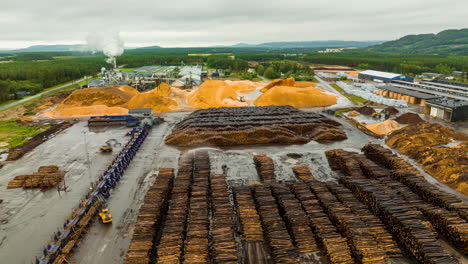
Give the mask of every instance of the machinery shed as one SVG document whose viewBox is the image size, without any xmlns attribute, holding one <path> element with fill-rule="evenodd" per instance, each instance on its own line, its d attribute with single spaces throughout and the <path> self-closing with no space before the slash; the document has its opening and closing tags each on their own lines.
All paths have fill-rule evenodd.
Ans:
<svg viewBox="0 0 468 264">
<path fill-rule="evenodd" d="M 468 102 L 451 99 L 438 98 L 431 100 L 427 101 L 426 108 L 425 112 L 430 114 L 430 116 L 434 117 L 448 121 L 454 122 L 461 121 L 468 121 Z"/>
<path fill-rule="evenodd" d="M 414 79 L 411 77 L 401 74 L 386 72 L 370 70 L 365 70 L 367 71 L 360 72 L 359 75 L 359 79 L 369 80 L 372 81 L 383 82 L 387 83 L 396 80 L 403 80 L 412 82 Z"/>
</svg>

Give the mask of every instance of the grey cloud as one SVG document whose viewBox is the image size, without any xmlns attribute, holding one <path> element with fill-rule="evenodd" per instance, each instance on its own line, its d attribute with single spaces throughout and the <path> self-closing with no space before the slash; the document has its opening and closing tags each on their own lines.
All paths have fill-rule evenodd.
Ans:
<svg viewBox="0 0 468 264">
<path fill-rule="evenodd" d="M 49 0 L 35 1 L 19 1 L 3 2 L 0 11 L 0 48 L 20 42 L 26 45 L 39 42 L 56 43 L 84 42 L 88 32 L 103 30 L 120 31 L 126 43 L 131 46 L 152 44 L 166 46 L 229 44 L 240 42 L 256 43 L 270 41 L 343 39 L 341 40 L 380 40 L 393 39 L 409 34 L 437 32 L 444 29 L 468 27 L 465 11 L 468 7 L 468 1 L 440 0 L 357 0 L 353 1 L 283 0 L 270 1 L 258 0 L 248 0 L 229 1 L 223 0 L 173 1 L 147 0 L 125 1 L 120 0 L 106 1 L 89 0 L 77 1 Z"/>
</svg>

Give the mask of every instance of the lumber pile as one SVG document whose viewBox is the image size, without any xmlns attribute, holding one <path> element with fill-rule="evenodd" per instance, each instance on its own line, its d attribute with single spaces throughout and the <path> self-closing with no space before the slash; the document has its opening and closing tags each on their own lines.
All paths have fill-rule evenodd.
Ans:
<svg viewBox="0 0 468 264">
<path fill-rule="evenodd" d="M 236 207 L 241 227 L 242 238 L 247 242 L 258 242 L 263 241 L 263 231 L 260 220 L 254 201 L 250 188 L 246 186 L 237 186 L 233 188 L 233 192 L 235 200 Z"/>
<path fill-rule="evenodd" d="M 279 213 L 276 203 L 275 198 L 273 197 L 269 186 L 265 185 L 254 186 L 254 194 L 262 225 L 265 231 L 265 236 L 269 245 L 273 259 L 277 263 L 297 263 L 299 260 L 287 229 Z"/>
<path fill-rule="evenodd" d="M 161 223 L 164 212 L 172 186 L 174 175 L 174 169 L 165 168 L 161 168 L 154 184 L 150 188 L 146 194 L 142 205 L 139 210 L 135 226 L 130 244 L 125 261 L 126 264 L 145 264 L 149 263 L 152 248 L 156 233 L 156 229 Z"/>
<path fill-rule="evenodd" d="M 212 242 L 211 251 L 215 263 L 239 263 L 237 244 L 234 235 L 234 218 L 233 220 L 234 213 L 229 196 L 229 191 L 228 186 L 225 180 L 225 175 L 221 174 L 215 174 L 210 177 L 210 184 L 212 200 L 212 217 L 211 234 Z"/>
<path fill-rule="evenodd" d="M 194 166 L 194 176 L 190 199 L 189 212 L 187 226 L 187 235 L 184 251 L 184 263 L 209 263 L 209 229 L 210 223 L 208 217 L 209 200 L 207 199 L 209 196 L 209 187 L 210 165 L 209 156 L 207 151 L 198 151 L 195 153 Z"/>
<path fill-rule="evenodd" d="M 210 145 L 221 146 L 255 144 L 282 143 L 289 144 L 303 144 L 313 140 L 320 142 L 342 140 L 347 138 L 346 134 L 339 128 L 340 124 L 320 114 L 311 112 L 303 112 L 291 106 L 266 106 L 264 107 L 235 107 L 213 108 L 206 109 L 194 112 L 175 126 L 173 132 L 165 140 L 167 144 L 185 147 L 190 146 L 203 146 Z"/>
<path fill-rule="evenodd" d="M 6 189 L 17 188 L 35 188 L 48 189 L 53 187 L 60 183 L 63 179 L 66 173 L 59 171 L 59 167 L 52 165 L 47 166 L 43 166 L 39 167 L 38 172 L 33 173 L 29 175 L 19 175 L 9 182 Z"/>
<path fill-rule="evenodd" d="M 316 196 L 311 191 L 308 185 L 296 183 L 291 186 L 292 191 L 301 203 L 304 210 L 308 217 L 310 226 L 315 235 L 319 245 L 326 254 L 328 259 L 331 264 L 343 264 L 354 263 L 346 239 L 341 235 L 325 213 L 320 205 Z"/>
<path fill-rule="evenodd" d="M 318 248 L 313 234 L 310 228 L 308 219 L 302 208 L 300 203 L 292 193 L 287 185 L 283 184 L 273 184 L 272 189 L 275 197 L 278 202 L 280 209 L 283 213 L 283 218 L 292 237 L 295 248 L 297 253 L 308 253 L 318 251 Z"/>
<path fill-rule="evenodd" d="M 386 194 L 387 188 L 378 181 L 373 179 L 365 179 L 346 176 L 340 178 L 339 181 L 353 191 L 360 201 L 364 203 L 384 222 L 391 232 L 405 248 L 409 250 L 416 259 L 422 263 L 458 263 L 443 248 L 434 235 L 432 231 L 424 222 L 420 211 L 414 210 L 397 196 Z"/>
<path fill-rule="evenodd" d="M 184 243 L 187 217 L 188 211 L 189 193 L 192 181 L 193 161 L 193 155 L 189 154 L 182 155 L 179 160 L 179 169 L 176 177 L 174 181 L 174 186 L 171 195 L 171 199 L 164 226 L 162 228 L 162 233 L 158 245 L 156 242 L 155 245 L 154 250 L 156 254 L 155 259 L 152 263 L 180 263 L 182 260 L 182 252 Z"/>
<path fill-rule="evenodd" d="M 274 164 L 272 159 L 266 155 L 264 154 L 260 154 L 262 155 L 255 155 L 254 158 L 254 162 L 256 166 L 257 172 L 261 182 L 267 183 L 271 183 L 276 181 L 274 171 Z"/>
</svg>

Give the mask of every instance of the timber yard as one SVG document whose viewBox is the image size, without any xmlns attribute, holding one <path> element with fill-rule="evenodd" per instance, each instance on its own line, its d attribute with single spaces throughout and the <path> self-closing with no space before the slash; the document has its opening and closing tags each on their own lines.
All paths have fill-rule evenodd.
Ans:
<svg viewBox="0 0 468 264">
<path fill-rule="evenodd" d="M 55 130 L 34 137 L 23 145 L 7 150 L 0 171 L 0 262 L 49 264 L 70 263 L 142 264 L 151 263 L 340 263 L 468 263 L 468 166 L 467 161 L 468 139 L 466 123 L 468 111 L 468 87 L 455 82 L 414 79 L 405 75 L 374 71 L 360 71 L 340 66 L 315 67 L 315 82 L 297 81 L 292 78 L 260 81 L 245 81 L 220 78 L 219 70 L 209 71 L 200 65 L 178 67 L 157 65 L 122 71 L 117 66 L 110 70 L 102 69 L 100 76 L 58 100 L 47 102 L 32 115 L 21 117 L 22 123 L 51 125 Z M 351 101 L 355 97 L 363 98 L 361 102 Z"/>
</svg>

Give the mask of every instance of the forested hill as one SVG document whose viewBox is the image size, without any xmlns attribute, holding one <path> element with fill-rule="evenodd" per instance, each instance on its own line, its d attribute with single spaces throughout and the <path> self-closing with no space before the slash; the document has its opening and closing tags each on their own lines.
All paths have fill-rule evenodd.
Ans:
<svg viewBox="0 0 468 264">
<path fill-rule="evenodd" d="M 453 30 L 446 30 L 436 34 L 431 34 L 409 35 L 406 36 L 397 40 L 385 42 L 385 43 L 366 48 L 370 51 L 387 52 L 430 54 L 442 54 L 461 55 L 468 56 L 468 27 L 467 29 Z"/>
</svg>

